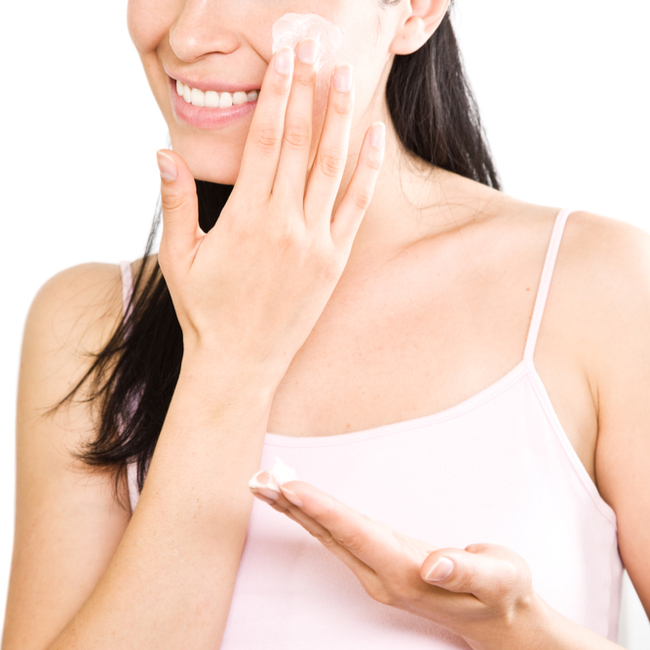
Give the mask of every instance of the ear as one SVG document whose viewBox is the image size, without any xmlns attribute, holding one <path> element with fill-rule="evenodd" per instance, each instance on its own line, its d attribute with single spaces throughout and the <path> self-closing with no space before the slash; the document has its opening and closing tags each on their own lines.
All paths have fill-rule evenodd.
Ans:
<svg viewBox="0 0 650 650">
<path fill-rule="evenodd" d="M 449 8 L 450 0 L 407 0 L 398 23 L 395 37 L 389 49 L 392 53 L 400 55 L 408 55 L 418 50 L 435 32 L 444 18 Z"/>
</svg>

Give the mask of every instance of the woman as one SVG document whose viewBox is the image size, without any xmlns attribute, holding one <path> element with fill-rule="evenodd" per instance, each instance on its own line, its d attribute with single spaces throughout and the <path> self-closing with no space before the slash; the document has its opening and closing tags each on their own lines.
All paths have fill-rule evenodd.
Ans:
<svg viewBox="0 0 650 650">
<path fill-rule="evenodd" d="M 154 260 L 130 268 L 76 267 L 49 282 L 36 300 L 27 326 L 19 408 L 19 490 L 17 536 L 4 647 L 247 647 L 262 641 L 267 645 L 512 648 L 615 647 L 617 588 L 621 568 L 615 542 L 647 609 L 650 603 L 646 556 L 649 523 L 636 513 L 647 511 L 645 377 L 646 245 L 635 230 L 589 215 L 524 204 L 502 194 L 459 75 L 446 2 L 295 3 L 255 8 L 239 2 L 205 3 L 130 1 L 129 29 L 171 133 L 174 150 L 160 153 L 164 227 L 159 260 L 179 324 L 158 317 L 167 303 Z M 331 66 L 317 73 L 312 41 L 299 46 L 296 59 L 271 51 L 271 24 L 288 12 L 321 14 L 345 35 L 336 63 L 355 67 L 351 89 L 340 66 L 328 97 Z M 261 90 L 259 100 L 227 114 L 188 109 L 175 93 L 176 81 L 203 91 Z M 253 500 L 246 483 L 278 453 L 317 488 L 299 481 L 255 490 L 288 518 Z M 435 77 L 411 62 L 413 78 L 390 74 L 395 57 L 421 54 L 435 58 Z M 88 473 L 91 462 L 113 470 L 136 457 L 142 494 L 118 472 L 118 500 L 113 495 L 114 472 Z M 233 193 L 205 190 L 201 222 L 206 230 L 222 212 L 208 236 L 199 231 L 193 178 L 234 186 Z M 115 332 L 133 269 L 137 273 L 129 321 Z M 405 130 L 420 126 L 407 147 L 432 151 L 428 164 L 406 151 Z M 130 497 L 138 504 L 132 515 L 119 504 Z M 87 359 L 86 351 L 101 351 L 98 367 Z M 427 105 L 433 104 L 435 124 L 425 122 Z M 317 536 L 330 556 L 295 523 Z"/>
</svg>

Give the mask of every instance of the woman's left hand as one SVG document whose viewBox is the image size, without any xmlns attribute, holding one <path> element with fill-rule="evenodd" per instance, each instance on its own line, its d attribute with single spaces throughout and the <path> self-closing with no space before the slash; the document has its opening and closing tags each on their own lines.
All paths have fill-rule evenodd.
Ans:
<svg viewBox="0 0 650 650">
<path fill-rule="evenodd" d="M 280 488 L 267 472 L 261 472 L 256 477 L 258 485 L 269 487 L 251 488 L 256 496 L 301 525 L 353 571 L 368 594 L 377 601 L 427 618 L 461 636 L 475 649 L 522 647 L 538 626 L 544 616 L 545 606 L 533 590 L 530 568 L 520 555 L 504 547 L 487 544 L 475 544 L 463 549 L 439 548 L 393 531 L 386 526 L 362 515 L 309 484 L 301 481 L 289 481 Z"/>
</svg>

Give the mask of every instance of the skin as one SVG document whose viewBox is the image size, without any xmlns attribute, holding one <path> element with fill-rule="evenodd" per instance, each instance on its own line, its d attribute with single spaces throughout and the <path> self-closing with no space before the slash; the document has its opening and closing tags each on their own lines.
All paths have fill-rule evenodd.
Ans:
<svg viewBox="0 0 650 650">
<path fill-rule="evenodd" d="M 383 89 L 394 55 L 416 51 L 436 29 L 447 7 L 442 0 L 412 0 L 384 10 L 373 0 L 253 2 L 217 0 L 130 0 L 128 23 L 152 90 L 169 125 L 174 151 L 162 154 L 167 165 L 162 184 L 164 231 L 159 257 L 183 331 L 185 348 L 181 375 L 137 510 L 132 517 L 111 498 L 112 478 L 72 463 L 70 455 L 93 431 L 93 411 L 79 402 L 44 418 L 43 410 L 64 395 L 84 371 L 87 349 L 99 349 L 121 314 L 119 270 L 105 264 L 74 268 L 49 281 L 36 299 L 26 326 L 18 410 L 18 493 L 15 547 L 3 649 L 134 647 L 219 647 L 252 501 L 245 484 L 258 466 L 264 430 L 287 435 L 334 435 L 431 414 L 457 404 L 497 380 L 521 360 L 536 288 L 557 209 L 526 204 L 468 180 L 412 161 L 400 148 L 384 106 Z M 650 612 L 650 521 L 637 513 L 650 512 L 648 371 L 650 364 L 650 242 L 638 230 L 604 218 L 574 212 L 567 226 L 535 355 L 535 364 L 570 441 L 601 494 L 617 513 L 621 554 L 646 610 Z M 375 524 L 307 484 L 294 482 L 274 494 L 258 494 L 315 535 L 355 573 L 372 598 L 439 622 L 480 648 L 616 648 L 550 610 L 532 593 L 526 561 L 505 548 L 436 549 Z M 166 68 L 196 79 L 227 78 L 264 88 L 254 116 L 209 133 L 178 122 L 171 109 Z M 340 27 L 345 39 L 336 61 L 317 78 L 296 60 L 293 85 L 273 73 L 270 34 L 274 20 L 289 12 L 320 14 Z M 236 185 L 217 227 L 207 237 L 197 229 L 193 177 Z M 347 62 L 355 69 L 355 88 L 350 95 L 327 94 L 331 69 Z M 450 577 L 433 587 L 423 579 L 442 555 L 455 564 Z M 387 125 L 384 149 L 370 146 L 368 128 L 379 120 Z M 384 370 L 400 363 L 409 370 L 396 387 Z M 285 130 L 282 140 L 262 146 L 270 123 Z M 326 178 L 324 156 L 338 150 L 339 164 Z M 478 602 L 484 615 L 473 623 L 464 604 Z M 179 548 L 196 560 L 179 564 Z M 239 460 L 220 467 L 222 456 Z M 303 173 L 306 188 L 294 180 Z"/>
</svg>

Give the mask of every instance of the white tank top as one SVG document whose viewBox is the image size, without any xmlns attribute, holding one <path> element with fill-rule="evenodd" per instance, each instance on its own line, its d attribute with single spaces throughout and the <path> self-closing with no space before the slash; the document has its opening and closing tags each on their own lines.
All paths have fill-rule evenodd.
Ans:
<svg viewBox="0 0 650 650">
<path fill-rule="evenodd" d="M 500 380 L 454 407 L 429 416 L 362 431 L 326 437 L 290 437 L 270 433 L 266 435 L 261 466 L 269 469 L 276 454 L 301 477 L 352 507 L 402 533 L 438 546 L 463 548 L 475 542 L 504 545 L 520 554 L 531 567 L 535 590 L 553 609 L 616 643 L 623 566 L 618 551 L 615 512 L 603 501 L 563 430 L 532 359 L 568 210 L 558 214 L 542 275 L 523 360 Z M 253 509 L 221 650 L 292 650 L 360 650 L 434 650 L 470 648 L 462 639 L 420 617 L 372 601 L 351 572 L 297 524 L 256 499 Z M 138 502 L 134 465 L 129 468 L 132 507 Z M 128 298 L 131 284 L 130 269 L 124 264 L 124 295 Z"/>
</svg>

